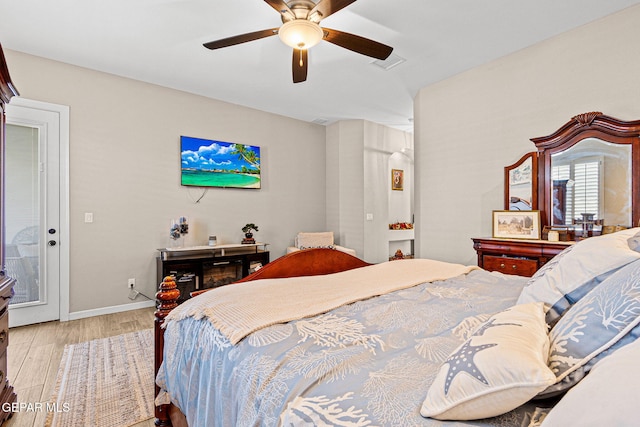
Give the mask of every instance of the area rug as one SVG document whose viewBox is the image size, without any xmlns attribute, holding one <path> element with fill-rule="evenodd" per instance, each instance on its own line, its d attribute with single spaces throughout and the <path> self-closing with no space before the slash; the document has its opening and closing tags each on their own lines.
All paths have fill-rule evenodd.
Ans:
<svg viewBox="0 0 640 427">
<path fill-rule="evenodd" d="M 152 329 L 65 346 L 49 407 L 53 409 L 48 414 L 45 427 L 116 426 L 120 427 L 129 426 L 153 417 L 154 386 L 153 364 L 154 356 L 154 343 Z"/>
</svg>

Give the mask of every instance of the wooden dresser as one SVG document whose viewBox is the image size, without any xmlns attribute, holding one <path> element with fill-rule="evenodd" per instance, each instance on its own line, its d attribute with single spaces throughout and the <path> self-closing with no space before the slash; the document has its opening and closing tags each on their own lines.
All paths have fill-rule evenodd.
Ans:
<svg viewBox="0 0 640 427">
<path fill-rule="evenodd" d="M 11 412 L 5 410 L 11 403 L 15 402 L 17 397 L 12 386 L 9 384 L 7 376 L 7 352 L 9 333 L 8 319 L 9 313 L 8 307 L 9 301 L 13 293 L 14 280 L 4 275 L 2 277 L 2 284 L 0 284 L 0 409 L 0 425 L 11 415 Z"/>
<path fill-rule="evenodd" d="M 552 258 L 574 242 L 551 242 L 544 240 L 525 240 L 509 239 L 487 238 L 473 238 L 474 248 L 476 250 L 478 259 L 478 266 L 489 271 L 498 271 L 507 274 L 511 274 L 530 277 L 547 262 Z"/>
<path fill-rule="evenodd" d="M 13 288 L 15 280 L 6 274 L 5 267 L 4 205 L 4 177 L 5 163 L 4 152 L 5 136 L 4 132 L 5 122 L 5 107 L 13 96 L 18 95 L 11 82 L 3 52 L 0 45 L 0 268 L 0 392 L 0 425 L 11 416 L 11 404 L 16 401 L 16 395 L 7 378 L 7 351 L 9 330 L 8 325 L 8 318 L 9 314 L 8 307 L 9 301 L 13 293 Z"/>
</svg>

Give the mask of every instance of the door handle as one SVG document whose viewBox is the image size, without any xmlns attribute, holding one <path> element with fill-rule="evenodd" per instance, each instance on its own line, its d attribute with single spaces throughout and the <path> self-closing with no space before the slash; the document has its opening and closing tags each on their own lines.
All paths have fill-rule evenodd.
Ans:
<svg viewBox="0 0 640 427">
<path fill-rule="evenodd" d="M 49 246 L 56 246 L 57 242 L 54 240 L 49 240 L 48 243 Z"/>
</svg>

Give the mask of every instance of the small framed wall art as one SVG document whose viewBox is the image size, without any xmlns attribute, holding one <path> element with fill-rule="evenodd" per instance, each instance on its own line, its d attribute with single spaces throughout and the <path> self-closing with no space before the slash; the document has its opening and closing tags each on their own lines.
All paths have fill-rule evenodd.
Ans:
<svg viewBox="0 0 640 427">
<path fill-rule="evenodd" d="M 522 239 L 530 239 L 539 240 L 541 235 L 540 220 L 540 211 L 519 211 L 495 210 L 493 213 L 493 238 L 499 238 Z"/>
<path fill-rule="evenodd" d="M 403 170 L 397 169 L 392 169 L 391 174 L 391 188 L 392 190 L 403 191 Z"/>
</svg>

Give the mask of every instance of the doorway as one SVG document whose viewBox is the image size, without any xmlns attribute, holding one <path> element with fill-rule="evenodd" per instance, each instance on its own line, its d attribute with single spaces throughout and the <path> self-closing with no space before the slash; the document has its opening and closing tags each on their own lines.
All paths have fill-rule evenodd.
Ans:
<svg viewBox="0 0 640 427">
<path fill-rule="evenodd" d="M 13 327 L 59 319 L 68 320 L 68 290 L 69 248 L 67 210 L 68 145 L 69 107 L 14 97 L 7 107 L 6 117 L 5 188 L 6 267 L 9 275 L 15 279 L 14 296 L 10 302 L 9 326 Z"/>
</svg>

